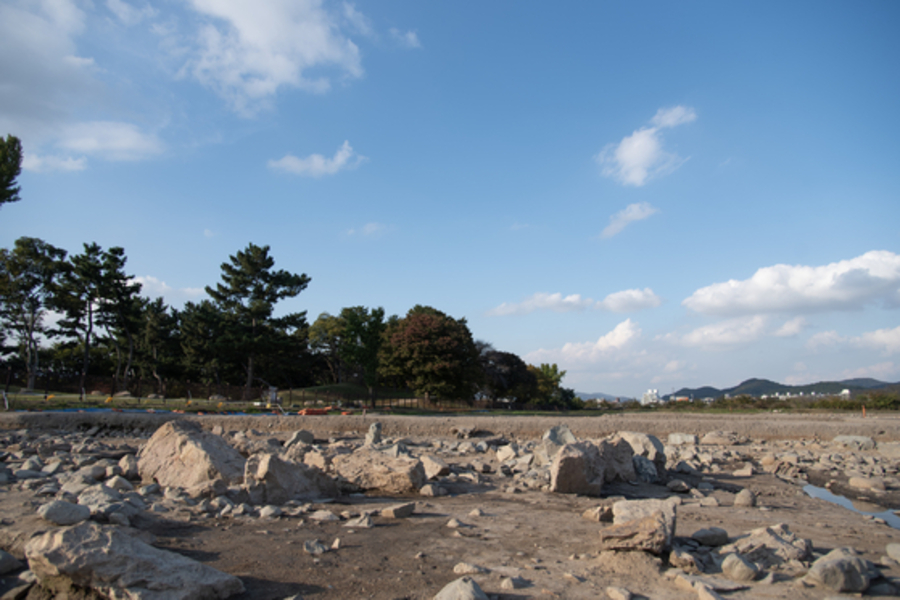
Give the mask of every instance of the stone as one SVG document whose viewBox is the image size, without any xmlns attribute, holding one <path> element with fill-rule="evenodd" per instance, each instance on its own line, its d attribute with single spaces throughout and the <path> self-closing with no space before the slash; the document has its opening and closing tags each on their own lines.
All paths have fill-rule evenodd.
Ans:
<svg viewBox="0 0 900 600">
<path fill-rule="evenodd" d="M 227 483 L 241 483 L 244 475 L 245 459 L 238 451 L 228 445 L 223 438 L 204 431 L 197 425 L 188 421 L 169 421 L 160 427 L 142 448 L 138 455 L 138 466 L 141 477 L 145 483 L 156 482 L 163 486 L 190 487 L 217 479 L 222 479 Z"/>
<path fill-rule="evenodd" d="M 618 436 L 625 440 L 631 447 L 634 455 L 646 457 L 653 462 L 656 467 L 657 473 L 665 473 L 666 461 L 665 447 L 657 437 L 643 433 L 623 431 L 618 433 Z"/>
<path fill-rule="evenodd" d="M 333 460 L 333 466 L 340 477 L 352 487 L 363 490 L 377 490 L 386 494 L 402 494 L 417 490 L 426 484 L 427 479 L 421 461 L 405 457 L 392 458 L 382 453 L 363 448 L 349 454 L 338 455 Z"/>
<path fill-rule="evenodd" d="M 328 510 L 324 509 L 319 510 L 315 511 L 308 516 L 309 520 L 317 522 L 330 522 L 339 521 L 341 517 L 339 517 L 332 512 Z"/>
<path fill-rule="evenodd" d="M 643 456 L 635 455 L 632 460 L 635 474 L 637 478 L 646 483 L 657 483 L 659 480 L 659 475 L 655 463 L 649 459 Z"/>
<path fill-rule="evenodd" d="M 752 581 L 757 577 L 759 572 L 756 566 L 737 553 L 731 553 L 724 557 L 721 567 L 722 573 L 730 580 L 740 582 L 747 582 Z"/>
<path fill-rule="evenodd" d="M 119 460 L 118 465 L 122 471 L 121 475 L 127 479 L 132 480 L 136 480 L 140 478 L 138 463 L 137 457 L 133 454 L 127 454 Z"/>
<path fill-rule="evenodd" d="M 380 513 L 382 517 L 389 518 L 406 518 L 412 515 L 416 507 L 415 503 L 405 503 L 401 504 L 398 504 L 382 509 Z"/>
<path fill-rule="evenodd" d="M 500 447 L 496 449 L 495 453 L 497 460 L 501 463 L 512 459 L 517 457 L 518 448 L 516 444 L 509 444 Z"/>
<path fill-rule="evenodd" d="M 282 514 L 282 510 L 278 506 L 268 505 L 263 507 L 259 511 L 259 517 L 263 519 L 274 519 L 280 517 Z"/>
<path fill-rule="evenodd" d="M 871 562 L 857 555 L 852 548 L 837 548 L 813 562 L 804 580 L 814 584 L 823 586 L 837 592 L 861 593 L 867 591 L 870 581 L 880 576 L 880 572 Z"/>
<path fill-rule="evenodd" d="M 874 450 L 876 446 L 874 441 L 871 437 L 858 435 L 838 435 L 831 441 L 834 443 L 853 450 L 864 451 Z"/>
<path fill-rule="evenodd" d="M 735 433 L 730 431 L 713 431 L 706 434 L 700 439 L 700 444 L 707 445 L 714 445 L 729 446 L 744 443 L 746 440 Z"/>
<path fill-rule="evenodd" d="M 67 502 L 59 500 L 55 500 L 47 504 L 41 506 L 37 511 L 39 516 L 44 519 L 57 525 L 64 526 L 74 525 L 90 518 L 91 514 L 91 509 L 86 506 Z"/>
<path fill-rule="evenodd" d="M 446 476 L 450 474 L 450 469 L 446 462 L 436 456 L 430 455 L 424 455 L 420 458 L 425 472 L 426 478 L 430 480 Z"/>
<path fill-rule="evenodd" d="M 426 484 L 419 490 L 420 496 L 431 497 L 437 497 L 449 495 L 447 489 L 441 486 L 433 484 Z"/>
<path fill-rule="evenodd" d="M 563 445 L 577 443 L 578 441 L 567 425 L 561 424 L 548 429 L 542 436 L 542 440 L 546 440 L 551 442 L 557 446 L 562 447 Z"/>
<path fill-rule="evenodd" d="M 454 566 L 453 573 L 460 575 L 469 575 L 489 573 L 491 571 L 484 567 L 472 563 L 460 562 Z"/>
<path fill-rule="evenodd" d="M 624 588 L 612 586 L 608 586 L 605 590 L 607 597 L 611 600 L 632 600 L 633 594 L 628 590 Z"/>
<path fill-rule="evenodd" d="M 725 600 L 725 597 L 719 594 L 712 588 L 708 584 L 700 583 L 695 586 L 695 590 L 697 593 L 698 600 Z"/>
<path fill-rule="evenodd" d="M 531 581 L 519 576 L 504 577 L 501 582 L 501 589 L 507 590 L 520 589 L 531 587 L 533 585 Z"/>
<path fill-rule="evenodd" d="M 890 543 L 886 545 L 886 550 L 887 556 L 896 561 L 900 562 L 900 543 Z"/>
<path fill-rule="evenodd" d="M 755 529 L 741 536 L 733 542 L 721 548 L 720 554 L 735 552 L 765 569 L 773 568 L 792 561 L 805 561 L 810 559 L 812 555 L 812 545 L 810 540 L 801 538 L 792 533 L 785 524 L 777 524 L 772 526 Z"/>
<path fill-rule="evenodd" d="M 380 444 L 382 440 L 382 424 L 376 421 L 370 425 L 365 439 L 365 446 L 372 446 Z"/>
<path fill-rule="evenodd" d="M 613 522 L 613 517 L 612 506 L 611 505 L 603 505 L 585 510 L 582 514 L 582 518 L 592 521 L 599 522 Z"/>
<path fill-rule="evenodd" d="M 72 527 L 54 530 L 33 538 L 25 545 L 25 553 L 31 569 L 43 587 L 58 588 L 64 581 L 72 585 L 93 590 L 106 597 L 117 599 L 163 600 L 224 599 L 245 591 L 240 579 L 176 553 L 158 549 L 124 533 L 119 529 L 88 522 Z"/>
<path fill-rule="evenodd" d="M 747 463 L 742 467 L 733 471 L 732 475 L 735 477 L 750 477 L 754 474 L 754 470 L 751 464 Z"/>
<path fill-rule="evenodd" d="M 693 573 L 698 573 L 700 570 L 698 566 L 696 557 L 688 551 L 678 548 L 673 548 L 669 555 L 669 564 L 686 572 Z"/>
<path fill-rule="evenodd" d="M 621 524 L 614 524 L 600 531 L 601 542 L 600 550 L 638 550 L 660 555 L 667 551 L 669 547 L 669 532 L 667 528 L 665 518 L 661 512 L 656 512 L 651 515 Z"/>
<path fill-rule="evenodd" d="M 489 598 L 475 581 L 470 577 L 466 576 L 451 582 L 441 589 L 439 593 L 434 596 L 433 600 L 489 600 Z"/>
<path fill-rule="evenodd" d="M 698 445 L 698 437 L 692 434 L 678 433 L 669 433 L 667 441 L 667 445 Z"/>
<path fill-rule="evenodd" d="M 134 486 L 126 479 L 119 475 L 108 478 L 105 485 L 122 493 L 126 493 L 134 490 Z"/>
<path fill-rule="evenodd" d="M 857 489 L 868 490 L 879 492 L 885 492 L 885 485 L 883 479 L 876 477 L 850 477 L 848 481 L 849 486 Z"/>
<path fill-rule="evenodd" d="M 752 507 L 756 506 L 756 496 L 754 492 L 748 488 L 744 488 L 735 495 L 733 505 L 736 507 Z"/>
<path fill-rule="evenodd" d="M 285 447 L 289 447 L 295 444 L 299 443 L 307 445 L 311 445 L 315 443 L 315 437 L 313 433 L 305 430 L 299 430 L 294 432 L 291 436 L 285 443 Z"/>
<path fill-rule="evenodd" d="M 24 566 L 22 562 L 17 559 L 12 555 L 4 550 L 0 549 L 0 575 L 4 575 L 13 571 L 16 571 Z"/>
<path fill-rule="evenodd" d="M 684 481 L 680 479 L 672 479 L 665 485 L 669 490 L 678 493 L 687 493 L 691 491 L 691 486 Z"/>
<path fill-rule="evenodd" d="M 567 443 L 556 453 L 551 466 L 551 472 L 550 491 L 560 493 L 572 493 L 593 496 L 600 496 L 605 480 L 605 465 L 601 457 L 600 450 L 597 446 L 589 442 Z"/>
<path fill-rule="evenodd" d="M 374 524 L 371 518 L 368 514 L 364 514 L 357 517 L 349 520 L 343 525 L 345 528 L 364 529 L 368 529 L 374 527 Z"/>
<path fill-rule="evenodd" d="M 273 454 L 254 454 L 248 458 L 245 464 L 244 482 L 249 491 L 257 490 L 261 493 L 260 504 L 282 505 L 291 500 L 311 500 L 334 497 L 340 493 L 337 484 L 318 468 L 306 464 L 286 461 Z"/>
<path fill-rule="evenodd" d="M 703 545 L 712 547 L 716 547 L 728 544 L 729 538 L 727 531 L 721 528 L 715 527 L 701 529 L 692 534 L 691 538 Z"/>
<path fill-rule="evenodd" d="M 316 556 L 321 555 L 328 552 L 328 548 L 321 542 L 317 539 L 312 540 L 305 541 L 303 547 L 305 552 L 312 555 Z"/>
</svg>

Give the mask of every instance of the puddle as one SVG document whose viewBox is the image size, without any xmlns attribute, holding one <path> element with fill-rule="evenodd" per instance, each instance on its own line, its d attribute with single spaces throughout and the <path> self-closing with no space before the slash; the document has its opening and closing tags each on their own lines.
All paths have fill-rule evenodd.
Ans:
<svg viewBox="0 0 900 600">
<path fill-rule="evenodd" d="M 872 503 L 859 501 L 855 502 L 845 497 L 834 494 L 827 489 L 810 485 L 803 486 L 803 491 L 812 498 L 822 499 L 845 508 L 862 515 L 869 515 L 883 519 L 892 527 L 896 529 L 900 529 L 900 518 L 890 510 L 886 510 L 882 507 Z"/>
</svg>

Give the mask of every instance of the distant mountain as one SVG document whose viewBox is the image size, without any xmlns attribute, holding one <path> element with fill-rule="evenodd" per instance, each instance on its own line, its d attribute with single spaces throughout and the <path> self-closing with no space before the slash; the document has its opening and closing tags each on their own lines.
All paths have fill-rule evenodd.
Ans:
<svg viewBox="0 0 900 600">
<path fill-rule="evenodd" d="M 820 394 L 837 394 L 846 388 L 853 392 L 859 392 L 899 385 L 880 381 L 869 378 L 861 378 L 832 382 L 821 382 L 799 386 L 786 385 L 764 379 L 753 379 L 747 380 L 732 388 L 720 389 L 709 386 L 698 388 L 683 388 L 675 392 L 673 396 L 688 396 L 697 399 L 710 397 L 717 398 L 726 395 L 736 396 L 743 395 L 757 396 L 789 393 L 794 394 L 804 393 L 809 394 L 814 392 Z"/>
</svg>

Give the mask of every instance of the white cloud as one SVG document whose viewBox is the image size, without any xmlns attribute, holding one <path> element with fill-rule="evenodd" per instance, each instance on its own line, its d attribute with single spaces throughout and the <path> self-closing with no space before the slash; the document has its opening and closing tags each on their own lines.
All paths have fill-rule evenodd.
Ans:
<svg viewBox="0 0 900 600">
<path fill-rule="evenodd" d="M 153 297 L 163 297 L 166 302 L 170 304 L 175 303 L 182 303 L 188 300 L 192 300 L 203 296 L 206 291 L 202 288 L 183 288 L 177 289 L 170 286 L 165 282 L 153 276 L 138 276 L 133 278 L 134 281 L 142 285 L 141 291 L 142 295 Z"/>
<path fill-rule="evenodd" d="M 564 296 L 560 293 L 536 293 L 521 303 L 504 303 L 497 307 L 488 311 L 487 316 L 525 315 L 538 310 L 550 310 L 556 312 L 567 312 L 584 310 L 592 307 L 597 303 L 589 298 L 583 298 L 578 294 Z"/>
<path fill-rule="evenodd" d="M 84 157 L 77 158 L 48 155 L 43 156 L 31 153 L 25 153 L 22 160 L 22 168 L 27 171 L 41 173 L 59 171 L 68 172 L 85 170 L 88 160 Z"/>
<path fill-rule="evenodd" d="M 270 98 L 283 88 L 296 88 L 314 92 L 325 92 L 331 87 L 331 78 L 323 72 L 329 68 L 336 70 L 342 77 L 360 77 L 363 73 L 358 47 L 339 30 L 337 17 L 323 7 L 321 0 L 272 0 L 252 4 L 242 0 L 190 0 L 190 7 L 200 15 L 203 21 L 194 38 L 191 57 L 185 67 L 186 72 L 227 100 L 238 113 L 250 115 L 267 106 Z M 358 27 L 363 21 L 353 8 L 349 13 Z M 343 17 L 349 15 L 345 4 Z"/>
<path fill-rule="evenodd" d="M 154 17 L 158 12 L 147 3 L 141 8 L 136 8 L 130 4 L 122 0 L 106 0 L 106 7 L 124 24 L 128 26 L 136 25 L 145 19 Z"/>
<path fill-rule="evenodd" d="M 610 353 L 621 351 L 641 337 L 641 330 L 637 323 L 626 319 L 609 332 L 601 337 L 595 342 L 567 343 L 562 348 L 550 350 L 540 349 L 525 356 L 526 362 L 537 364 L 544 362 L 568 363 L 573 362 L 581 363 L 598 361 L 610 355 Z"/>
<path fill-rule="evenodd" d="M 682 345 L 690 347 L 711 348 L 744 344 L 757 340 L 765 334 L 767 320 L 761 316 L 733 319 L 716 323 L 698 328 L 686 334 L 678 340 Z"/>
<path fill-rule="evenodd" d="M 356 9 L 354 5 L 348 2 L 344 2 L 342 6 L 342 10 L 344 18 L 356 32 L 367 37 L 373 37 L 375 33 L 369 18 Z"/>
<path fill-rule="evenodd" d="M 900 327 L 892 329 L 881 329 L 874 331 L 864 333 L 853 341 L 858 345 L 877 349 L 881 351 L 885 354 L 892 354 L 900 352 Z"/>
<path fill-rule="evenodd" d="M 638 129 L 617 144 L 608 144 L 594 159 L 602 168 L 603 175 L 614 179 L 624 185 L 642 186 L 652 178 L 672 172 L 683 164 L 686 160 L 673 153 L 666 152 L 663 148 L 661 130 L 692 122 L 698 117 L 691 107 L 677 106 L 671 108 L 659 109 L 651 121 L 651 126 Z"/>
<path fill-rule="evenodd" d="M 347 236 L 358 236 L 368 238 L 380 238 L 388 232 L 390 231 L 391 227 L 377 222 L 370 222 L 359 228 L 352 228 L 347 231 Z"/>
<path fill-rule="evenodd" d="M 799 265 L 794 266 L 781 264 L 759 269 L 750 279 L 741 281 L 735 280 L 711 285 L 700 289 L 682 302 L 689 309 L 705 314 L 732 315 L 768 313 L 806 313 L 818 311 L 859 309 L 869 304 L 880 303 L 889 306 L 896 306 L 900 297 L 900 255 L 887 251 L 872 251 L 852 259 L 815 267 Z"/>
<path fill-rule="evenodd" d="M 796 317 L 784 323 L 774 334 L 776 337 L 792 337 L 797 335 L 805 329 L 807 324 L 805 319 L 802 317 Z"/>
<path fill-rule="evenodd" d="M 395 28 L 391 28 L 389 31 L 390 35 L 400 44 L 408 48 L 422 48 L 421 44 L 415 31 L 411 31 L 403 32 Z"/>
<path fill-rule="evenodd" d="M 58 145 L 62 149 L 74 152 L 97 156 L 110 160 L 138 160 L 158 154 L 163 151 L 163 144 L 155 135 L 142 132 L 135 125 L 128 123 L 104 121 L 75 123 L 63 129 Z"/>
<path fill-rule="evenodd" d="M 629 223 L 646 219 L 659 211 L 646 202 L 629 204 L 626 208 L 616 213 L 610 217 L 610 223 L 601 233 L 601 238 L 609 238 L 621 232 Z"/>
<path fill-rule="evenodd" d="M 608 295 L 604 300 L 597 303 L 597 308 L 608 310 L 614 312 L 630 312 L 648 308 L 653 308 L 661 305 L 661 299 L 653 292 L 651 288 L 646 288 L 642 290 L 638 289 L 631 289 L 613 293 Z"/>
<path fill-rule="evenodd" d="M 813 335 L 806 341 L 806 347 L 810 350 L 816 351 L 823 348 L 832 347 L 846 342 L 846 339 L 841 336 L 835 331 L 825 331 Z"/>
<path fill-rule="evenodd" d="M 367 159 L 356 153 L 346 140 L 331 159 L 319 154 L 313 154 L 304 158 L 299 158 L 289 154 L 278 160 L 268 160 L 269 168 L 303 176 L 318 177 L 335 174 L 342 170 L 354 168 Z"/>
<path fill-rule="evenodd" d="M 873 365 L 843 371 L 840 376 L 840 380 L 859 378 L 872 378 L 881 380 L 894 381 L 900 374 L 900 366 L 892 362 L 884 362 Z"/>
</svg>

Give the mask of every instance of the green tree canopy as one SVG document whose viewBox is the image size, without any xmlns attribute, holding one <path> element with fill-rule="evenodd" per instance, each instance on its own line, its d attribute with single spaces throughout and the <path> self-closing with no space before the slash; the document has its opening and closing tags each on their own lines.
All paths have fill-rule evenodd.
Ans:
<svg viewBox="0 0 900 600">
<path fill-rule="evenodd" d="M 535 375 L 529 369 L 528 365 L 518 356 L 512 353 L 496 351 L 492 349 L 488 349 L 481 354 L 481 361 L 485 374 L 484 395 L 493 400 L 504 398 L 510 399 L 516 402 L 527 402 L 537 395 L 538 381 Z"/>
<path fill-rule="evenodd" d="M 0 249 L 0 320 L 4 329 L 14 333 L 17 340 L 21 357 L 26 366 L 28 389 L 34 389 L 35 378 L 39 369 L 39 336 L 49 333 L 42 320 L 50 308 L 63 267 L 66 251 L 55 247 L 37 238 L 22 237 L 16 240 L 13 250 Z"/>
<path fill-rule="evenodd" d="M 11 202 L 15 202 L 20 200 L 20 187 L 16 185 L 16 181 L 21 172 L 22 152 L 22 148 L 20 140 L 16 137 L 11 135 L 7 135 L 6 139 L 0 138 L 0 205 Z"/>
<path fill-rule="evenodd" d="M 411 388 L 418 394 L 426 394 L 440 398 L 472 400 L 483 375 L 478 353 L 465 319 L 455 319 L 433 308 L 417 305 L 410 310 L 404 318 L 389 323 L 385 331 L 383 344 L 381 349 L 379 374 L 393 384 Z"/>
<path fill-rule="evenodd" d="M 296 296 L 306 288 L 310 280 L 305 274 L 294 274 L 284 270 L 273 270 L 274 260 L 269 254 L 270 246 L 261 247 L 251 243 L 246 249 L 229 257 L 229 262 L 222 263 L 222 281 L 215 288 L 207 286 L 206 291 L 227 319 L 226 341 L 241 358 L 246 373 L 245 400 L 250 398 L 256 361 L 265 354 L 280 352 L 277 343 L 290 343 L 292 339 L 278 334 L 306 327 L 306 312 L 293 313 L 277 318 L 273 317 L 274 306 L 280 300 Z"/>
</svg>

